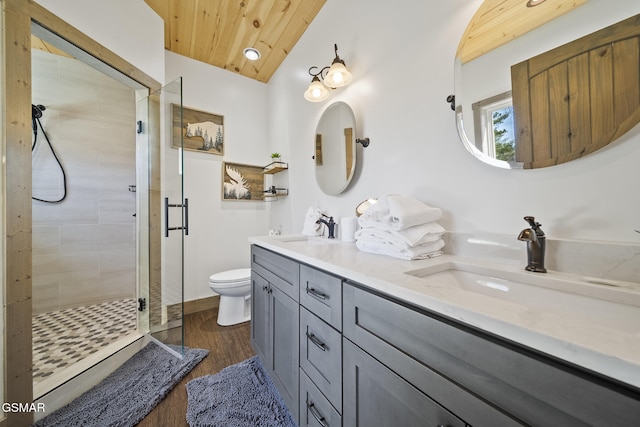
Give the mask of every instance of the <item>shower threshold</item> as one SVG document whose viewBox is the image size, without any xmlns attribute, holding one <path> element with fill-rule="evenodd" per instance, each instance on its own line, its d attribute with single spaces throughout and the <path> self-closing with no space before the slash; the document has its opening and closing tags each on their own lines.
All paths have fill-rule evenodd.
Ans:
<svg viewBox="0 0 640 427">
<path fill-rule="evenodd" d="M 33 389 L 34 401 L 40 398 L 60 386 L 77 377 L 134 342 L 144 337 L 144 335 L 137 332 L 128 335 L 106 346 L 100 350 L 67 367 L 63 368 L 39 382 L 34 382 Z M 104 371 L 104 375 L 96 374 L 84 381 L 85 386 L 84 389 L 88 389 L 97 384 L 109 374 L 112 369 Z"/>
</svg>

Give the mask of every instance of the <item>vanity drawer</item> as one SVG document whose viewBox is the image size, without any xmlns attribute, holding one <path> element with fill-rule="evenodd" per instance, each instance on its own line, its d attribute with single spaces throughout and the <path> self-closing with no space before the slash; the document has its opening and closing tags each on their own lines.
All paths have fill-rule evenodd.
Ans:
<svg viewBox="0 0 640 427">
<path fill-rule="evenodd" d="M 339 331 L 342 331 L 342 279 L 320 270 L 304 265 L 300 265 L 300 303 L 309 310 Z"/>
<path fill-rule="evenodd" d="M 342 345 L 341 334 L 303 307 L 300 311 L 300 366 L 338 411 L 342 412 Z"/>
<path fill-rule="evenodd" d="M 471 427 L 445 408 L 345 338 L 344 343 L 344 406 L 343 421 L 345 426 L 354 427 L 388 426 L 417 427 Z M 474 424 L 475 427 L 489 426 L 494 427 L 503 427 L 498 424 Z"/>
<path fill-rule="evenodd" d="M 611 382 L 567 363 L 436 314 L 398 302 L 345 282 L 343 292 L 344 316 L 344 335 L 370 354 L 428 395 L 472 425 L 550 425 L 566 427 L 592 425 L 634 425 L 640 417 L 640 391 Z"/>
<path fill-rule="evenodd" d="M 270 283 L 276 286 L 282 291 L 296 301 L 299 301 L 299 280 L 300 276 L 299 263 L 293 260 L 265 249 L 256 245 L 252 245 L 251 268 L 263 277 Z"/>
<path fill-rule="evenodd" d="M 299 403 L 300 427 L 340 427 L 342 424 L 341 416 L 333 407 L 302 369 L 300 369 L 300 399 Z"/>
</svg>

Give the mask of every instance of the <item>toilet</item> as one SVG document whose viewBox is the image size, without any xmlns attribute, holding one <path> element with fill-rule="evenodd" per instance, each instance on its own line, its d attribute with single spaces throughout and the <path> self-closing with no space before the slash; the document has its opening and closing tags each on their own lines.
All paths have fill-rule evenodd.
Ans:
<svg viewBox="0 0 640 427">
<path fill-rule="evenodd" d="M 209 276 L 209 287 L 220 296 L 219 308 L 217 322 L 220 326 L 229 326 L 244 322 L 249 321 L 251 317 L 251 268 L 244 268 L 220 272 Z"/>
</svg>

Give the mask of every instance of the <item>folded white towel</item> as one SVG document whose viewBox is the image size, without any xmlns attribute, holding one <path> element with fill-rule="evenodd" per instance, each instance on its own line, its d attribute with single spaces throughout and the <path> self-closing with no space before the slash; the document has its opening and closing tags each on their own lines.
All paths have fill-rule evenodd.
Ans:
<svg viewBox="0 0 640 427">
<path fill-rule="evenodd" d="M 387 225 L 390 230 L 402 230 L 414 226 L 439 220 L 442 216 L 442 211 L 438 208 L 433 208 L 414 198 L 409 196 L 394 194 L 381 196 L 379 201 L 366 210 L 360 218 L 361 222 L 370 221 L 377 221 Z"/>
<path fill-rule="evenodd" d="M 366 237 L 378 238 L 384 240 L 406 247 L 414 246 L 437 240 L 444 234 L 445 230 L 441 225 L 436 222 L 432 222 L 411 227 L 401 230 L 390 230 L 387 223 L 383 223 L 378 221 L 365 220 L 360 223 L 361 227 L 356 233 L 356 239 Z"/>
<path fill-rule="evenodd" d="M 321 216 L 321 212 L 317 209 L 309 207 L 305 216 L 305 219 L 303 227 L 302 234 L 308 236 L 320 236 L 322 233 L 321 224 L 317 223 Z"/>
<path fill-rule="evenodd" d="M 357 240 L 356 245 L 361 251 L 393 257 L 401 259 L 410 260 L 426 259 L 442 255 L 442 249 L 444 246 L 444 241 L 441 239 L 437 240 L 437 241 L 405 249 L 400 249 L 390 244 L 378 242 L 373 242 L 365 240 Z"/>
</svg>

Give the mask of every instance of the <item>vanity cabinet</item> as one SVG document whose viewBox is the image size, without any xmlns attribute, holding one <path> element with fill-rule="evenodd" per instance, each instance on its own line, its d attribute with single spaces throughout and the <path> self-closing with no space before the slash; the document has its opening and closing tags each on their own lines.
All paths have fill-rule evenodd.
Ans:
<svg viewBox="0 0 640 427">
<path fill-rule="evenodd" d="M 253 347 L 262 360 L 286 404 L 301 426 L 446 426 L 450 427 L 583 426 L 637 426 L 640 419 L 640 392 L 636 389 L 530 348 L 393 297 L 369 287 L 253 245 L 252 250 L 252 306 L 251 339 Z"/>
<path fill-rule="evenodd" d="M 299 382 L 299 304 L 297 299 L 299 283 L 299 266 L 297 262 L 253 245 L 252 252 L 252 306 L 251 339 L 252 346 L 262 361 L 283 400 L 296 420 L 298 420 Z"/>
<path fill-rule="evenodd" d="M 640 399 L 639 392 L 533 350 L 454 321 L 375 293 L 358 284 L 344 283 L 343 288 L 343 332 L 345 337 L 414 387 L 472 426 L 594 426 L 604 425 L 635 426 L 640 418 Z M 345 343 L 344 384 L 344 419 L 347 426 L 360 410 L 356 405 L 361 401 L 371 405 L 384 405 L 383 401 L 371 403 L 386 398 L 374 389 L 375 380 L 370 387 L 361 384 L 354 388 L 354 356 L 347 357 L 349 347 Z M 358 367 L 360 377 L 364 375 L 364 368 Z"/>
</svg>

